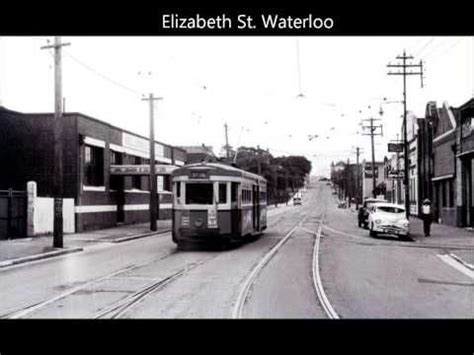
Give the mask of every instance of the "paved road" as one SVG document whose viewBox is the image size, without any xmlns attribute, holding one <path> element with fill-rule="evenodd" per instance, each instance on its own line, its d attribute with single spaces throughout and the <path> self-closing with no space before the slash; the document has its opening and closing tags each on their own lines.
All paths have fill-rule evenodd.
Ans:
<svg viewBox="0 0 474 355">
<path fill-rule="evenodd" d="M 1 303 L 0 314 L 5 317 L 36 318 L 225 318 L 237 317 L 254 318 L 328 318 L 328 313 L 324 310 L 320 291 L 316 291 L 316 274 L 321 277 L 323 293 L 340 318 L 361 318 L 448 317 L 473 318 L 473 280 L 436 256 L 444 251 L 433 248 L 421 248 L 414 243 L 369 238 L 367 231 L 357 228 L 354 214 L 346 210 L 336 209 L 335 199 L 328 186 L 320 183 L 303 196 L 303 206 L 285 206 L 268 212 L 269 227 L 263 236 L 256 240 L 225 251 L 207 250 L 177 251 L 169 233 L 120 244 L 98 246 L 81 253 L 0 270 L 1 283 L 0 294 Z M 315 270 L 313 250 L 319 229 L 322 229 L 319 258 L 320 268 Z"/>
</svg>

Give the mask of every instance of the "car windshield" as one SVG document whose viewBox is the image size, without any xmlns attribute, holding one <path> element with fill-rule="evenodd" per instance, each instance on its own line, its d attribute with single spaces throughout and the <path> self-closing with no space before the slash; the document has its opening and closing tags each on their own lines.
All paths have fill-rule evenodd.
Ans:
<svg viewBox="0 0 474 355">
<path fill-rule="evenodd" d="M 385 206 L 379 206 L 378 208 L 377 206 L 377 211 L 379 211 L 389 213 L 396 213 L 396 214 L 405 212 L 405 210 L 404 209 L 399 207 Z"/>
<path fill-rule="evenodd" d="M 370 209 L 372 207 L 378 203 L 384 202 L 382 201 L 369 201 L 371 202 L 366 202 L 366 208 Z"/>
</svg>

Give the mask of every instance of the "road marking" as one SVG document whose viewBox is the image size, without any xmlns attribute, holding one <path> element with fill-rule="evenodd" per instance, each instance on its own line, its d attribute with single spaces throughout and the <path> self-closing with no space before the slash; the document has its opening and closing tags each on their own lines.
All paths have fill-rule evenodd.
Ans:
<svg viewBox="0 0 474 355">
<path fill-rule="evenodd" d="M 254 282 L 257 276 L 263 268 L 272 258 L 277 252 L 288 240 L 298 227 L 302 224 L 306 217 L 305 217 L 297 224 L 268 252 L 259 262 L 253 269 L 245 281 L 236 301 L 233 308 L 232 315 L 232 319 L 242 318 L 244 306 L 249 294 L 250 289 Z"/>
<path fill-rule="evenodd" d="M 474 279 L 474 271 L 470 269 L 454 258 L 451 255 L 447 254 L 443 255 L 439 254 L 437 256 L 443 261 L 457 270 L 461 272 L 472 279 Z"/>
<path fill-rule="evenodd" d="M 450 256 L 462 264 L 469 269 L 473 271 L 474 271 L 474 265 L 468 263 L 461 258 L 455 254 L 453 253 L 449 253 Z"/>
<path fill-rule="evenodd" d="M 327 315 L 331 319 L 338 319 L 340 318 L 332 306 L 327 297 L 324 290 L 321 279 L 320 275 L 319 256 L 319 248 L 321 236 L 322 225 L 322 221 L 319 225 L 318 229 L 314 243 L 313 254 L 313 262 L 312 266 L 313 282 L 319 301 Z"/>
</svg>

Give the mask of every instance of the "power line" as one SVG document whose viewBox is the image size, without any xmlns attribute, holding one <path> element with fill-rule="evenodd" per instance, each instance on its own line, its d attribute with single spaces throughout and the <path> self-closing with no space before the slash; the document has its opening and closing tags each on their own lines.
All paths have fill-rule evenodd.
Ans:
<svg viewBox="0 0 474 355">
<path fill-rule="evenodd" d="M 116 86 L 140 96 L 142 96 L 142 93 L 113 79 L 101 73 L 87 64 L 77 58 L 66 51 L 64 51 L 65 54 L 75 62 L 103 79 L 108 82 Z"/>
<path fill-rule="evenodd" d="M 437 51 L 438 49 L 443 47 L 444 46 L 449 43 L 450 39 L 445 39 L 445 40 L 439 43 L 438 44 L 438 45 L 432 48 L 430 49 L 432 50 L 422 55 L 426 58 L 429 57 Z"/>
<path fill-rule="evenodd" d="M 419 49 L 415 51 L 414 51 L 416 56 L 419 56 L 423 51 L 426 48 L 435 40 L 435 37 L 433 37 L 426 43 L 425 44 L 425 45 Z"/>
<path fill-rule="evenodd" d="M 452 44 L 443 51 L 442 52 L 437 54 L 434 58 L 431 58 L 431 62 L 434 62 L 443 56 L 449 51 L 460 44 L 464 39 L 462 38 Z"/>
</svg>

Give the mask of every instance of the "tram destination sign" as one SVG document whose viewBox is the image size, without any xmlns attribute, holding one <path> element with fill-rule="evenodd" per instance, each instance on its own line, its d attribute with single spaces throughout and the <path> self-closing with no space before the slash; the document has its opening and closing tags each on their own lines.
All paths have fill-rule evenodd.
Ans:
<svg viewBox="0 0 474 355">
<path fill-rule="evenodd" d="M 209 177 L 208 171 L 191 171 L 189 177 L 189 178 L 194 179 L 208 179 Z"/>
<path fill-rule="evenodd" d="M 403 144 L 401 143 L 388 143 L 388 152 L 392 152 L 397 153 L 403 152 Z"/>
</svg>

